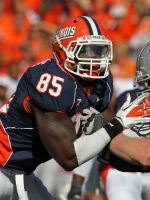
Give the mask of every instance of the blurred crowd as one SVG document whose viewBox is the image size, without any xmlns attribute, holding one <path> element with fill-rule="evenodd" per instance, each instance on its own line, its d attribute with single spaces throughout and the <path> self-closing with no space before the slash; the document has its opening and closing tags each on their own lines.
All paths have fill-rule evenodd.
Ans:
<svg viewBox="0 0 150 200">
<path fill-rule="evenodd" d="M 0 0 L 0 99 L 6 98 L 1 97 L 1 85 L 7 86 L 7 97 L 12 93 L 22 73 L 29 67 L 35 63 L 52 57 L 51 42 L 55 31 L 58 25 L 71 16 L 87 15 L 96 18 L 100 21 L 102 27 L 105 31 L 105 35 L 112 40 L 114 47 L 114 58 L 111 67 L 115 82 L 114 81 L 116 94 L 120 93 L 121 84 L 125 87 L 124 81 L 129 80 L 129 86 L 130 84 L 130 79 L 134 78 L 135 68 L 136 57 L 139 50 L 150 38 L 150 0 L 81 0 L 16 0 Z M 3 80 L 3 75 L 7 75 L 7 80 Z"/>
</svg>

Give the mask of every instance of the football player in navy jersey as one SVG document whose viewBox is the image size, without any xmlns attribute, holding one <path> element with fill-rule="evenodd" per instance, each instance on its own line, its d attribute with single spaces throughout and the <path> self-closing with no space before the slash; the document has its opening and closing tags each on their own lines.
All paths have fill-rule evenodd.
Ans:
<svg viewBox="0 0 150 200">
<path fill-rule="evenodd" d="M 111 41 L 101 34 L 100 28 L 98 24 L 94 19 L 84 16 L 71 18 L 59 26 L 54 37 L 53 46 L 54 59 L 45 61 L 29 68 L 20 80 L 15 93 L 8 104 L 2 107 L 0 117 L 0 159 L 1 173 L 5 176 L 7 181 L 4 187 L 5 189 L 8 184 L 13 191 L 13 199 L 18 199 L 23 200 L 30 199 L 51 199 L 51 195 L 47 191 L 39 180 L 32 173 L 38 165 L 52 158 L 56 160 L 60 166 L 69 171 L 82 164 L 96 155 L 118 134 L 125 128 L 129 127 L 141 121 L 150 121 L 148 117 L 142 117 L 150 113 L 150 109 L 144 110 L 149 107 L 149 102 L 142 102 L 146 98 L 147 94 L 142 95 L 133 102 L 126 101 L 124 106 L 109 123 L 108 123 L 99 131 L 87 136 L 79 137 L 82 130 L 80 127 L 80 118 L 84 109 L 91 107 L 90 110 L 92 116 L 92 106 L 94 101 L 96 107 L 98 102 L 105 106 L 101 92 L 100 94 L 101 83 L 101 79 L 108 82 L 112 79 L 109 70 L 109 66 L 112 60 L 112 45 Z M 89 97 L 84 90 L 81 79 L 90 82 L 92 87 L 92 93 Z M 101 123 L 105 120 L 103 116 L 99 115 Z M 108 99 L 110 96 L 111 86 L 108 91 Z M 5 198 L 4 194 L 1 193 L 1 199 Z"/>
</svg>

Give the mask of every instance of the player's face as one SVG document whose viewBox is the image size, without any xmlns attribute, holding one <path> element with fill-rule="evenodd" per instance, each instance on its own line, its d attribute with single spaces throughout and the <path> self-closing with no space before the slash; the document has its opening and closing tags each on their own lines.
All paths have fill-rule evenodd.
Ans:
<svg viewBox="0 0 150 200">
<path fill-rule="evenodd" d="M 83 59 L 85 63 L 87 62 L 86 58 L 89 59 L 91 59 L 91 63 L 87 64 L 82 64 L 82 68 L 84 75 L 85 73 L 88 74 L 89 72 L 91 64 L 92 66 L 92 73 L 93 75 L 97 75 L 101 73 L 105 70 L 105 66 L 101 66 L 101 70 L 100 67 L 100 63 L 96 60 L 100 59 L 104 59 L 104 58 L 109 56 L 109 47 L 106 45 L 85 45 L 80 49 L 80 53 L 79 51 L 78 57 L 79 59 Z"/>
<path fill-rule="evenodd" d="M 95 58 L 93 59 L 99 58 L 103 58 L 107 56 L 108 56 L 108 46 L 104 46 L 96 45 L 98 46 L 94 45 L 86 45 L 82 46 L 82 47 L 78 56 L 80 57 L 78 58 Z"/>
</svg>

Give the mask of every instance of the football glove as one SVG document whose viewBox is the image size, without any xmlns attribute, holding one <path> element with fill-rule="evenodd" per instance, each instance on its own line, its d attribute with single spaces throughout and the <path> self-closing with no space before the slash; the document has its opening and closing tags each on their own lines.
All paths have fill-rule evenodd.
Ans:
<svg viewBox="0 0 150 200">
<path fill-rule="evenodd" d="M 107 122 L 103 115 L 95 109 L 91 107 L 89 109 L 85 109 L 83 110 L 83 114 L 80 119 L 81 119 L 82 128 L 82 132 L 87 135 L 91 134 L 95 132 L 106 124 Z"/>
<path fill-rule="evenodd" d="M 133 101 L 131 103 L 131 97 L 129 93 L 127 95 L 127 99 L 125 103 L 123 105 L 119 110 L 116 115 L 116 117 L 122 124 L 124 128 L 128 128 L 132 127 L 137 124 L 140 123 L 145 123 L 150 122 L 150 116 L 148 116 L 150 113 L 150 101 L 144 101 L 149 95 L 149 93 L 144 93 L 137 98 Z"/>
<path fill-rule="evenodd" d="M 150 117 L 148 116 L 150 113 L 150 101 L 144 101 L 149 95 L 148 93 L 144 93 L 132 102 L 130 102 L 131 100 L 130 94 L 127 95 L 127 99 L 126 101 L 117 113 L 115 118 L 113 118 L 110 122 L 105 125 L 102 124 L 107 122 L 101 122 L 105 119 L 104 118 L 101 113 L 92 108 L 83 110 L 83 115 L 81 118 L 82 129 L 84 133 L 88 134 L 92 134 L 103 126 L 111 138 L 115 137 L 118 134 L 123 131 L 124 128 L 129 128 L 133 126 L 138 123 L 145 123 L 150 122 Z"/>
</svg>

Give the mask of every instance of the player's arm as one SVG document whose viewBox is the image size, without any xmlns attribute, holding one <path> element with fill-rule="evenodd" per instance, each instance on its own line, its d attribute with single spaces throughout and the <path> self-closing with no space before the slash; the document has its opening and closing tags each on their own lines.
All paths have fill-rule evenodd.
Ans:
<svg viewBox="0 0 150 200">
<path fill-rule="evenodd" d="M 82 164 L 95 156 L 110 142 L 111 138 L 107 132 L 104 129 L 100 131 L 103 133 L 97 133 L 87 136 L 78 138 L 77 140 L 76 135 L 75 129 L 73 123 L 70 119 L 66 114 L 57 113 L 53 112 L 43 112 L 39 109 L 36 107 L 32 105 L 32 109 L 35 116 L 37 125 L 41 139 L 48 152 L 63 168 L 67 170 L 71 170 Z"/>
<path fill-rule="evenodd" d="M 70 119 L 66 114 L 55 113 L 51 112 L 43 112 L 32 105 L 32 109 L 36 119 L 37 125 L 41 139 L 46 148 L 49 153 L 63 168 L 67 170 L 71 170 L 82 164 L 97 155 L 111 140 L 114 137 L 122 131 L 125 126 L 130 125 L 134 125 L 143 119 L 143 118 L 139 117 L 135 117 L 138 111 L 138 116 L 144 115 L 141 108 L 148 108 L 149 104 L 144 104 L 138 105 L 139 103 L 144 97 L 139 97 L 139 99 L 135 101 L 131 104 L 126 104 L 125 110 L 121 109 L 119 121 L 116 117 L 111 120 L 111 123 L 107 123 L 104 127 L 93 133 L 93 134 L 76 139 L 76 135 L 73 123 Z M 150 118 L 145 117 L 143 122 L 150 122 Z M 130 120 L 125 118 L 131 115 Z M 150 112 L 146 109 L 146 113 Z M 103 118 L 100 118 L 100 120 L 98 118 L 98 122 Z M 86 128 L 86 123 L 85 126 Z"/>
<path fill-rule="evenodd" d="M 70 170 L 78 166 L 78 163 L 73 143 L 76 139 L 76 134 L 73 123 L 67 115 L 63 113 L 49 112 L 44 112 L 32 105 L 32 109 L 34 113 L 36 120 L 37 126 L 39 133 L 41 139 L 48 152 L 61 166 L 67 170 Z"/>
<path fill-rule="evenodd" d="M 75 169 L 73 174 L 72 179 L 70 190 L 68 194 L 67 199 L 70 200 L 77 199 L 75 198 L 81 199 L 83 185 L 85 180 L 89 173 L 93 162 L 93 159 L 92 159 L 87 162 L 76 168 Z M 113 118 L 114 115 L 113 114 L 110 108 L 108 108 L 102 113 L 105 118 L 109 121 Z M 106 121 L 103 121 L 102 126 L 106 124 Z"/>
<path fill-rule="evenodd" d="M 137 163 L 141 164 L 145 166 L 150 166 L 150 137 L 146 138 L 141 137 L 137 138 L 132 138 L 127 136 L 123 134 L 120 134 L 112 140 L 110 144 L 110 149 L 113 153 L 122 158 L 131 162 Z"/>
</svg>

